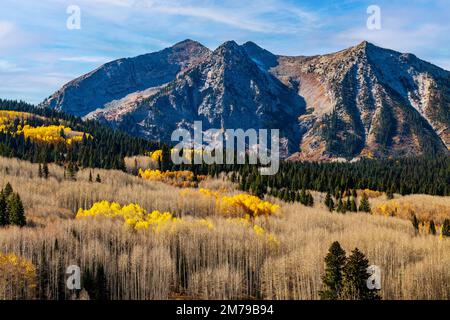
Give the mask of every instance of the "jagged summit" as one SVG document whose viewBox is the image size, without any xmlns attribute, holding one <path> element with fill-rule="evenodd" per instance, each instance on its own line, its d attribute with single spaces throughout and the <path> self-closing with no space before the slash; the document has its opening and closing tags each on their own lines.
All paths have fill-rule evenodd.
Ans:
<svg viewBox="0 0 450 320">
<path fill-rule="evenodd" d="M 209 49 L 200 43 L 196 41 L 190 39 L 186 39 L 177 43 L 171 47 L 167 48 L 169 50 L 179 51 L 188 50 L 199 50 L 210 51 Z"/>
<path fill-rule="evenodd" d="M 275 67 L 278 63 L 278 57 L 272 53 L 265 49 L 264 49 L 253 42 L 249 41 L 242 45 L 242 46 L 249 56 L 261 67 L 266 70 L 268 70 L 273 67 Z"/>
<path fill-rule="evenodd" d="M 198 45 L 203 46 L 202 44 L 194 40 L 190 39 L 187 39 L 183 40 L 179 42 L 174 45 L 173 46 L 173 47 L 189 45 Z"/>
<path fill-rule="evenodd" d="M 233 41 L 228 41 L 224 43 L 217 48 L 213 52 L 214 55 L 219 55 L 229 57 L 238 55 L 240 56 L 245 54 L 245 52 L 242 47 L 238 45 L 235 41 L 231 40 Z"/>
<path fill-rule="evenodd" d="M 219 51 L 223 48 L 225 50 L 240 50 L 240 46 L 238 45 L 236 41 L 232 40 L 230 40 L 225 42 L 216 49 L 216 51 L 219 50 Z"/>
<path fill-rule="evenodd" d="M 450 73 L 413 55 L 382 48 L 366 41 L 344 50 L 326 55 L 289 57 L 276 55 L 252 42 L 240 45 L 233 41 L 227 41 L 212 51 L 196 41 L 186 39 L 166 49 L 132 58 L 122 59 L 108 63 L 87 74 L 72 81 L 44 101 L 42 105 L 66 111 L 75 115 L 98 119 L 128 132 L 151 139 L 169 140 L 172 130 L 178 127 L 191 128 L 193 121 L 202 120 L 205 128 L 281 128 L 284 146 L 293 159 L 324 160 L 343 157 L 349 159 L 362 156 L 379 157 L 447 152 L 450 145 Z"/>
</svg>

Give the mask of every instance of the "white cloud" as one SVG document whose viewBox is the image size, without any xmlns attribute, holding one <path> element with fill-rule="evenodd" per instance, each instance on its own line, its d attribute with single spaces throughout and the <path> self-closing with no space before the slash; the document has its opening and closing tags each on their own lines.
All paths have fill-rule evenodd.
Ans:
<svg viewBox="0 0 450 320">
<path fill-rule="evenodd" d="M 0 72 L 10 73 L 11 72 L 16 72 L 25 71 L 25 69 L 23 68 L 18 67 L 17 65 L 9 61 L 5 60 L 0 60 Z"/>
<path fill-rule="evenodd" d="M 72 56 L 70 57 L 63 57 L 59 59 L 61 61 L 66 62 L 70 62 L 89 63 L 105 63 L 113 60 L 112 58 L 100 56 Z"/>
<path fill-rule="evenodd" d="M 363 27 L 346 30 L 336 35 L 335 40 L 345 45 L 351 45 L 364 40 L 392 49 L 405 52 L 415 52 L 425 47 L 434 46 L 438 46 L 440 42 L 444 39 L 448 31 L 441 26 L 430 24 L 426 24 L 412 28 L 408 28 L 397 25 L 386 26 L 379 30 L 369 30 Z"/>
<path fill-rule="evenodd" d="M 32 41 L 31 37 L 23 32 L 16 24 L 9 21 L 0 21 L 0 49 L 5 50 L 13 50 L 19 47 L 22 47 L 28 44 Z"/>
<path fill-rule="evenodd" d="M 89 4 L 103 6 L 108 5 L 126 7 L 150 14 L 155 14 L 171 16 L 179 16 L 203 19 L 247 31 L 263 33 L 284 34 L 295 33 L 300 30 L 304 30 L 317 25 L 318 17 L 313 13 L 295 6 L 286 5 L 283 1 L 254 1 L 251 3 L 240 1 L 228 1 L 220 6 L 212 4 L 208 1 L 203 2 L 195 1 L 163 0 L 91 0 Z M 294 21 L 285 17 L 294 18 Z M 110 17 L 114 20 L 118 17 Z"/>
</svg>

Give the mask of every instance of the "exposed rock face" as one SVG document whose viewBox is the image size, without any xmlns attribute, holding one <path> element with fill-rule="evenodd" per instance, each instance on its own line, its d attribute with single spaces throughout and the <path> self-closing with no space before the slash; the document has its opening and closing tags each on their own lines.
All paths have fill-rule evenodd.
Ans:
<svg viewBox="0 0 450 320">
<path fill-rule="evenodd" d="M 195 42 L 188 40 L 162 51 L 134 58 L 114 61 L 66 85 L 42 104 L 77 115 L 99 119 L 128 132 L 149 138 L 169 141 L 173 130 L 180 127 L 191 128 L 195 120 L 203 121 L 203 128 L 236 129 L 278 128 L 285 140 L 292 159 L 325 160 L 343 157 L 349 159 L 362 156 L 394 156 L 440 152 L 447 152 L 450 145 L 450 73 L 411 55 L 380 48 L 366 42 L 333 54 L 310 57 L 293 57 L 277 56 L 249 42 L 241 46 L 232 41 L 223 44 L 213 52 Z"/>
<path fill-rule="evenodd" d="M 445 151 L 450 145 L 449 127 L 450 123 L 450 105 L 449 101 L 450 73 L 423 61 L 410 54 L 403 54 L 377 47 L 364 41 L 358 46 L 333 54 L 314 57 L 280 57 L 279 65 L 271 71 L 286 83 L 298 83 L 298 92 L 305 100 L 308 106 L 306 114 L 301 117 L 300 121 L 305 131 L 301 144 L 302 153 L 295 156 L 301 159 L 322 159 L 341 156 L 349 158 L 359 155 L 366 156 L 380 156 L 416 154 Z"/>
<path fill-rule="evenodd" d="M 99 108 L 103 108 L 107 103 L 124 97 L 129 94 L 159 86 L 173 80 L 177 75 L 199 62 L 204 60 L 210 54 L 210 50 L 195 41 L 187 40 L 159 52 L 142 55 L 134 58 L 125 58 L 110 62 L 89 73 L 71 81 L 43 102 L 42 105 L 61 110 L 74 115 L 83 116 Z"/>
</svg>

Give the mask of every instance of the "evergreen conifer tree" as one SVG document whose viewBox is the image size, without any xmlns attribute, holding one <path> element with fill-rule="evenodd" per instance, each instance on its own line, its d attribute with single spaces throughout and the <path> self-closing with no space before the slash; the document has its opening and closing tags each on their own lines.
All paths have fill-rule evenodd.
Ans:
<svg viewBox="0 0 450 320">
<path fill-rule="evenodd" d="M 96 300 L 104 301 L 109 299 L 108 287 L 107 286 L 107 281 L 103 265 L 101 265 L 97 268 L 97 272 L 95 278 L 95 282 L 94 295 L 93 299 Z"/>
<path fill-rule="evenodd" d="M 442 227 L 442 236 L 449 237 L 450 237 L 450 221 L 449 219 L 445 219 L 443 224 Z"/>
<path fill-rule="evenodd" d="M 436 235 L 436 228 L 435 224 L 433 220 L 431 220 L 430 223 L 430 232 L 432 235 Z"/>
<path fill-rule="evenodd" d="M 23 204 L 20 197 L 17 193 L 13 193 L 8 197 L 7 202 L 7 210 L 9 218 L 9 223 L 13 225 L 17 225 L 21 227 L 26 225 L 26 221 L 24 209 Z"/>
<path fill-rule="evenodd" d="M 13 189 L 10 183 L 8 182 L 3 190 L 3 193 L 6 199 L 13 193 Z"/>
<path fill-rule="evenodd" d="M 346 255 L 345 251 L 341 248 L 340 243 L 336 241 L 330 246 L 329 251 L 325 258 L 325 274 L 322 278 L 323 284 L 324 289 L 319 292 L 320 298 L 323 300 L 335 300 L 339 298 L 342 285 L 343 274 L 342 274 L 346 259 Z"/>
<path fill-rule="evenodd" d="M 313 207 L 314 205 L 314 199 L 311 193 L 309 191 L 307 194 L 307 206 Z"/>
<path fill-rule="evenodd" d="M 336 211 L 340 213 L 345 213 L 346 211 L 345 206 L 342 200 L 342 198 L 339 198 Z"/>
<path fill-rule="evenodd" d="M 334 207 L 335 205 L 331 195 L 330 192 L 327 192 L 325 200 L 325 204 L 331 213 L 334 209 Z"/>
<path fill-rule="evenodd" d="M 303 187 L 300 193 L 300 203 L 304 205 L 307 205 L 307 198 L 306 191 Z"/>
<path fill-rule="evenodd" d="M 368 198 L 368 196 L 364 193 L 363 193 L 361 201 L 360 200 L 359 211 L 360 211 L 369 213 L 371 210 L 370 204 Z"/>
<path fill-rule="evenodd" d="M 357 207 L 356 202 L 354 197 L 352 196 L 351 198 L 350 211 L 355 212 L 357 212 Z"/>
<path fill-rule="evenodd" d="M 7 204 L 6 199 L 2 190 L 0 193 L 0 227 L 3 226 L 4 226 L 9 224 L 9 216 L 7 210 Z"/>
<path fill-rule="evenodd" d="M 42 168 L 42 174 L 45 179 L 48 179 L 49 175 L 49 170 L 48 165 L 46 161 L 44 161 Z"/>
<path fill-rule="evenodd" d="M 76 181 L 76 169 L 73 163 L 71 162 L 70 161 L 67 167 L 67 175 L 68 179 L 75 181 Z"/>
<path fill-rule="evenodd" d="M 346 211 L 353 211 L 351 210 L 352 208 L 350 196 L 347 196 L 346 202 L 345 203 L 345 207 Z"/>
<path fill-rule="evenodd" d="M 417 233 L 419 230 L 420 221 L 417 218 L 415 214 L 413 214 L 412 220 L 412 224 L 413 226 Z"/>
<path fill-rule="evenodd" d="M 368 272 L 369 263 L 364 254 L 357 248 L 355 248 L 347 259 L 343 271 L 342 289 L 340 295 L 341 298 L 345 300 L 371 300 L 380 299 L 380 297 L 377 290 L 372 290 L 368 288 L 367 281 L 371 275 Z"/>
</svg>

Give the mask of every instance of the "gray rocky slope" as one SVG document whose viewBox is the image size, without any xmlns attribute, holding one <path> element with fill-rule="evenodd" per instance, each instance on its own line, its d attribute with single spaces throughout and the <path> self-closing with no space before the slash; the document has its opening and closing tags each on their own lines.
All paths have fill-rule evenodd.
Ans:
<svg viewBox="0 0 450 320">
<path fill-rule="evenodd" d="M 230 40 L 212 52 L 197 42 L 187 40 L 159 52 L 111 62 L 67 84 L 41 104 L 79 116 L 101 120 L 130 133 L 152 139 L 168 141 L 173 130 L 180 127 L 191 128 L 194 120 L 202 120 L 204 129 L 213 128 L 226 129 L 279 128 L 285 145 L 292 159 L 325 160 L 340 158 L 376 157 L 439 153 L 447 152 L 450 145 L 450 72 L 419 59 L 411 54 L 405 54 L 381 48 L 367 42 L 336 53 L 310 57 L 297 57 L 277 56 L 251 42 L 240 45 Z"/>
</svg>

